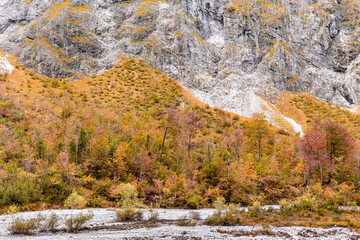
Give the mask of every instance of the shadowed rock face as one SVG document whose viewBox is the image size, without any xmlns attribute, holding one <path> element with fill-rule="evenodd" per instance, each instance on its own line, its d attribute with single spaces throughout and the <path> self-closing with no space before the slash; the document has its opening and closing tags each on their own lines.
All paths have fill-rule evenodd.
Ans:
<svg viewBox="0 0 360 240">
<path fill-rule="evenodd" d="M 112 67 L 121 55 L 144 57 L 145 61 L 162 71 L 166 72 L 189 88 L 192 93 L 206 103 L 247 116 L 269 107 L 263 99 L 273 103 L 281 96 L 281 91 L 306 91 L 325 101 L 344 106 L 360 103 L 359 48 L 359 22 L 360 1 L 350 0 L 294 0 L 270 1 L 245 0 L 241 1 L 221 0 L 198 0 L 162 1 L 148 0 L 144 1 L 106 0 L 35 0 L 26 2 L 22 0 L 10 0 L 0 2 L 0 47 L 8 52 L 13 52 L 29 67 L 36 68 L 38 72 L 54 77 L 68 77 L 81 73 L 92 75 Z"/>
</svg>

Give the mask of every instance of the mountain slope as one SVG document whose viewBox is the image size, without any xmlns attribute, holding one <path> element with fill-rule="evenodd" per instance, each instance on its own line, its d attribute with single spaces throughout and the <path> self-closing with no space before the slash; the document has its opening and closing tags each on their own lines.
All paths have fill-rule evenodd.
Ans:
<svg viewBox="0 0 360 240">
<path fill-rule="evenodd" d="M 251 0 L 237 1 L 149 1 L 61 0 L 45 1 L 39 0 L 27 1 L 14 0 L 0 4 L 0 47 L 9 52 L 15 53 L 26 66 L 34 68 L 40 73 L 53 77 L 70 77 L 82 73 L 90 76 L 114 66 L 121 55 L 142 57 L 146 62 L 181 82 L 193 94 L 205 103 L 249 117 L 256 112 L 264 112 L 269 120 L 276 123 L 279 115 L 272 105 L 282 96 L 282 91 L 309 92 L 316 97 L 324 101 L 347 107 L 360 102 L 358 67 L 359 55 L 358 27 L 360 5 L 359 1 L 349 0 L 340 1 L 330 0 L 308 1 L 263 1 Z"/>
</svg>

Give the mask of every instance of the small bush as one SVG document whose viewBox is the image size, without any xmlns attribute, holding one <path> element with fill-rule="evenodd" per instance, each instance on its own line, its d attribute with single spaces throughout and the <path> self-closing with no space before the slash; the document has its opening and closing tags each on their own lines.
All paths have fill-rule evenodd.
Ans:
<svg viewBox="0 0 360 240">
<path fill-rule="evenodd" d="M 224 211 L 215 211 L 214 214 L 205 220 L 205 223 L 209 225 L 218 226 L 230 226 L 235 225 L 240 223 L 240 219 L 236 214 L 236 212 L 232 209 L 228 208 L 230 209 L 228 209 Z"/>
<path fill-rule="evenodd" d="M 0 82 L 6 81 L 8 77 L 8 74 L 6 73 L 4 74 L 0 74 Z"/>
<path fill-rule="evenodd" d="M 338 204 L 330 204 L 326 206 L 326 209 L 335 213 L 340 213 L 341 211 L 341 210 Z"/>
<path fill-rule="evenodd" d="M 44 219 L 44 222 L 42 226 L 43 231 L 50 232 L 55 232 L 61 218 L 56 213 L 52 213 L 52 214 Z"/>
<path fill-rule="evenodd" d="M 281 129 L 277 131 L 277 134 L 289 136 L 290 134 L 286 131 L 283 129 Z"/>
<path fill-rule="evenodd" d="M 281 199 L 280 202 L 280 210 L 283 215 L 287 216 L 289 213 L 291 209 L 291 206 L 290 202 L 289 202 L 285 199 Z"/>
<path fill-rule="evenodd" d="M 20 217 L 16 217 L 18 218 L 13 218 L 12 222 L 9 228 L 9 231 L 13 234 L 17 234 L 30 235 L 34 233 L 40 226 L 40 220 L 39 218 L 33 219 L 24 219 Z"/>
<path fill-rule="evenodd" d="M 65 200 L 64 205 L 65 208 L 74 209 L 84 208 L 86 205 L 86 201 L 84 197 L 80 195 L 75 191 Z"/>
<path fill-rule="evenodd" d="M 117 192 L 117 196 L 118 194 L 120 198 L 120 202 L 119 203 L 121 207 L 130 208 L 134 208 L 140 205 L 140 201 L 138 198 L 138 193 L 136 189 L 132 184 L 128 183 L 123 183 L 119 185 L 119 189 Z"/>
<path fill-rule="evenodd" d="M 263 225 L 261 230 L 259 231 L 263 234 L 261 235 L 269 236 L 273 236 L 275 235 L 273 231 L 269 225 L 265 224 L 266 225 Z"/>
<path fill-rule="evenodd" d="M 197 220 L 197 221 L 201 220 L 200 213 L 195 211 L 190 211 L 190 216 L 193 220 Z"/>
<path fill-rule="evenodd" d="M 68 229 L 68 231 L 72 232 L 76 232 L 80 230 L 87 221 L 91 220 L 94 216 L 95 215 L 91 212 L 85 213 L 80 213 L 74 216 L 72 214 L 70 217 L 66 218 L 65 223 Z"/>
<path fill-rule="evenodd" d="M 90 197 L 87 202 L 87 206 L 93 208 L 99 208 L 103 207 L 103 204 L 101 198 L 98 196 L 93 195 L 91 196 Z"/>
<path fill-rule="evenodd" d="M 202 197 L 197 194 L 188 194 L 185 196 L 186 206 L 192 209 L 198 209 L 200 206 L 203 199 L 202 198 Z"/>
<path fill-rule="evenodd" d="M 61 111 L 61 117 L 62 119 L 66 119 L 70 117 L 71 116 L 73 112 L 73 108 L 71 107 L 64 107 Z"/>
<path fill-rule="evenodd" d="M 32 179 L 25 177 L 18 177 L 20 178 L 6 179 L 0 179 L 0 205 L 10 205 L 15 203 L 21 206 L 22 205 L 39 201 L 42 197 L 42 191 L 41 187 L 39 183 L 36 179 Z M 13 166 L 14 169 L 11 171 L 19 171 L 19 168 L 17 166 Z M 0 108 L 1 110 L 1 105 Z"/>
<path fill-rule="evenodd" d="M 106 180 L 98 181 L 96 184 L 94 188 L 95 192 L 96 195 L 104 197 L 108 199 L 111 197 L 110 194 L 110 190 L 112 183 L 110 179 L 104 179 Z"/>
<path fill-rule="evenodd" d="M 138 221 L 142 220 L 143 216 L 143 212 L 141 210 L 137 210 L 133 208 L 128 207 L 128 208 L 123 209 L 116 211 L 118 221 L 123 222 L 129 222 Z"/>
<path fill-rule="evenodd" d="M 249 207 L 248 210 L 249 215 L 255 217 L 259 216 L 262 213 L 261 204 L 259 201 L 254 201 L 252 205 L 252 206 Z"/>
<path fill-rule="evenodd" d="M 214 200 L 213 207 L 214 205 L 215 209 L 220 210 L 224 210 L 228 207 L 227 206 L 225 203 L 225 199 L 223 198 L 218 198 L 215 202 Z"/>
<path fill-rule="evenodd" d="M 154 222 L 158 220 L 159 218 L 159 213 L 157 211 L 153 211 L 152 213 L 151 211 L 151 214 L 148 220 L 152 222 Z"/>
<path fill-rule="evenodd" d="M 238 224 L 240 223 L 240 219 L 238 216 L 238 210 L 236 206 L 237 205 L 232 204 L 228 205 L 225 204 L 225 200 L 223 198 L 219 198 L 221 199 L 217 199 L 214 203 L 214 208 L 215 206 L 216 210 L 212 216 L 208 217 L 205 221 L 205 223 L 209 225 L 220 226 L 229 226 L 233 225 Z"/>
<path fill-rule="evenodd" d="M 19 206 L 14 204 L 12 205 L 11 205 L 6 209 L 5 214 L 8 215 L 12 215 L 19 212 L 20 210 Z"/>
<path fill-rule="evenodd" d="M 194 226 L 197 224 L 194 222 L 186 216 L 182 216 L 182 217 L 178 219 L 178 225 L 181 226 Z"/>
<path fill-rule="evenodd" d="M 317 200 L 313 197 L 311 197 L 307 195 L 303 195 L 299 197 L 294 201 L 294 207 L 298 210 L 302 210 L 315 211 L 317 208 Z"/>
</svg>

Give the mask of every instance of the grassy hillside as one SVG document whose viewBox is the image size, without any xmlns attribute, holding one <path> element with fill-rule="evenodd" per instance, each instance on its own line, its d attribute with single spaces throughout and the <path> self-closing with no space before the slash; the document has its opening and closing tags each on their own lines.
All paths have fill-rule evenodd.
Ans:
<svg viewBox="0 0 360 240">
<path fill-rule="evenodd" d="M 344 126 L 348 129 L 350 129 L 354 137 L 358 138 L 360 131 L 360 117 L 358 113 L 352 113 L 347 109 L 334 105 L 330 103 L 326 103 L 314 97 L 308 93 L 291 93 L 284 93 L 284 98 L 279 101 L 276 105 L 280 111 L 289 116 L 292 116 L 298 123 L 303 125 L 306 132 L 311 131 L 311 127 L 315 122 L 320 121 L 324 119 L 331 119 L 338 123 L 342 124 Z"/>
</svg>

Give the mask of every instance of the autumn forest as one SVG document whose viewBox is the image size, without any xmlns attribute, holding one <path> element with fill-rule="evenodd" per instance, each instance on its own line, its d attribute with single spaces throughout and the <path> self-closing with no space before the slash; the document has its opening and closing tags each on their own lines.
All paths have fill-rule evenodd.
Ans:
<svg viewBox="0 0 360 240">
<path fill-rule="evenodd" d="M 301 137 L 288 127 L 281 128 L 268 123 L 263 114 L 255 114 L 251 120 L 219 109 L 212 108 L 196 100 L 174 81 L 138 60 L 124 58 L 116 67 L 100 75 L 73 80 L 51 79 L 17 65 L 14 73 L 1 77 L 0 100 L 0 205 L 3 212 L 13 204 L 27 210 L 50 208 L 61 208 L 70 194 L 75 191 L 86 199 L 86 207 L 117 207 L 119 200 L 119 191 L 123 183 L 131 183 L 136 189 L 140 200 L 148 206 L 171 208 L 194 208 L 211 207 L 217 199 L 222 198 L 228 203 L 250 205 L 255 201 L 265 204 L 278 204 L 282 199 L 293 200 L 303 195 L 315 196 L 324 204 L 349 206 L 360 203 L 359 185 L 360 181 L 359 135 L 360 119 L 358 115 L 319 100 L 306 94 L 294 94 L 287 98 L 287 104 L 304 115 L 305 136 Z"/>
</svg>

